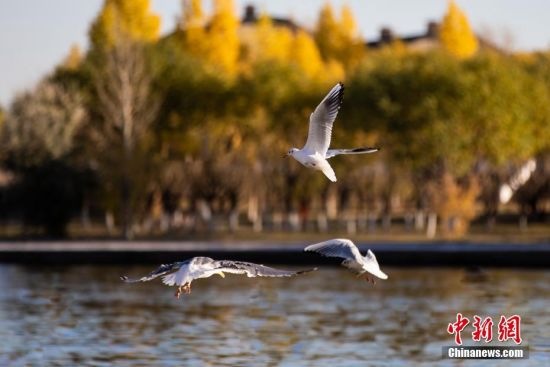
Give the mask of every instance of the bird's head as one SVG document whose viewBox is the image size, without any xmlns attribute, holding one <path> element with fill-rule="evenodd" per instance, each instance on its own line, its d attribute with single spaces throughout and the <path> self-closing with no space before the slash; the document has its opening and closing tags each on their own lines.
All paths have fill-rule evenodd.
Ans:
<svg viewBox="0 0 550 367">
<path fill-rule="evenodd" d="M 290 156 L 293 156 L 294 153 L 298 151 L 299 151 L 299 149 L 294 147 L 290 149 L 287 153 L 283 155 L 283 158 L 286 158 Z"/>
</svg>

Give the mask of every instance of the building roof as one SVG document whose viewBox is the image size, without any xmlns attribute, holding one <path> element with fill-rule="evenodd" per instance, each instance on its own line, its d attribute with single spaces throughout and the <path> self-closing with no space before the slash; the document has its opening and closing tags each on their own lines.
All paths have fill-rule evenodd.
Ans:
<svg viewBox="0 0 550 367">
<path fill-rule="evenodd" d="M 257 23 L 259 19 L 255 6 L 250 4 L 245 7 L 245 13 L 241 21 L 241 25 L 253 25 Z M 270 17 L 271 21 L 275 26 L 286 27 L 295 32 L 301 28 L 299 25 L 289 18 L 275 17 Z"/>
<path fill-rule="evenodd" d="M 380 32 L 380 36 L 378 40 L 366 42 L 366 47 L 376 49 L 395 41 L 399 41 L 409 46 L 415 43 L 422 41 L 435 42 L 438 40 L 438 36 L 439 24 L 435 22 L 430 21 L 427 26 L 426 32 L 418 34 L 400 37 L 396 36 L 392 30 L 387 27 L 382 28 Z"/>
</svg>

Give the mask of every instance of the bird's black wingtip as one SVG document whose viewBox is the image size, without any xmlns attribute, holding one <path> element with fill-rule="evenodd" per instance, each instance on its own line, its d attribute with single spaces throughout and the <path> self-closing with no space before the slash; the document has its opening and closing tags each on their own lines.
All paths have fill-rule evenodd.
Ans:
<svg viewBox="0 0 550 367">
<path fill-rule="evenodd" d="M 381 149 L 378 147 L 363 147 L 359 148 L 351 149 L 349 151 L 353 153 L 372 153 L 377 152 Z"/>
<path fill-rule="evenodd" d="M 120 276 L 119 278 L 121 279 L 119 280 L 126 281 L 128 280 L 128 277 L 126 276 Z"/>
</svg>

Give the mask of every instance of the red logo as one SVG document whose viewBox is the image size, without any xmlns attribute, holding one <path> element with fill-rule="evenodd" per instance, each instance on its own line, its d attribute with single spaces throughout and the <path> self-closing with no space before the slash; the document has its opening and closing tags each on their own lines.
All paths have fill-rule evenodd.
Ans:
<svg viewBox="0 0 550 367">
<path fill-rule="evenodd" d="M 455 336 L 455 343 L 458 345 L 462 345 L 461 334 L 460 334 L 463 329 L 470 323 L 469 319 L 465 317 L 463 317 L 461 313 L 457 313 L 456 320 L 457 321 L 453 323 L 449 323 L 447 330 L 448 334 L 454 334 Z"/>
<path fill-rule="evenodd" d="M 512 339 L 516 344 L 520 344 L 522 341 L 520 327 L 521 321 L 521 317 L 518 315 L 514 315 L 508 318 L 502 315 L 499 322 L 498 327 L 498 341 L 506 341 Z"/>
<path fill-rule="evenodd" d="M 482 338 L 487 343 L 491 341 L 493 337 L 492 326 L 493 328 L 493 322 L 491 317 L 487 317 L 482 321 L 481 317 L 475 315 L 474 320 L 473 327 L 476 329 L 472 333 L 472 341 L 480 341 Z"/>
<path fill-rule="evenodd" d="M 521 335 L 521 317 L 518 315 L 514 315 L 507 318 L 503 315 L 502 315 L 498 324 L 498 341 L 503 342 L 508 340 L 512 340 L 517 344 L 521 344 L 522 340 Z M 483 339 L 485 343 L 491 342 L 493 338 L 493 321 L 491 317 L 487 317 L 483 319 L 479 315 L 474 315 L 474 320 L 472 324 L 474 331 L 471 333 L 473 341 L 479 342 Z M 468 318 L 463 316 L 461 313 L 457 313 L 456 317 L 456 321 L 448 324 L 447 332 L 455 337 L 455 343 L 458 345 L 462 345 L 461 333 L 471 321 Z"/>
</svg>

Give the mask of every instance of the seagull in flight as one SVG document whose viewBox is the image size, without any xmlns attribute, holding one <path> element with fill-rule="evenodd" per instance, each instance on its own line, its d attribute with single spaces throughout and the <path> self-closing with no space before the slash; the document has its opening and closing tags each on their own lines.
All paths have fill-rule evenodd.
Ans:
<svg viewBox="0 0 550 367">
<path fill-rule="evenodd" d="M 337 155 L 346 154 L 361 154 L 377 152 L 379 148 L 366 147 L 350 149 L 329 149 L 333 124 L 335 120 L 342 103 L 343 97 L 344 87 L 343 83 L 337 83 L 330 91 L 321 102 L 310 116 L 308 137 L 305 145 L 302 149 L 292 148 L 283 157 L 291 156 L 303 165 L 313 169 L 322 171 L 332 183 L 337 181 L 334 171 L 327 160 Z"/>
<path fill-rule="evenodd" d="M 374 284 L 376 283 L 375 278 L 370 275 L 371 274 L 381 279 L 387 279 L 388 277 L 385 273 L 381 271 L 374 253 L 369 249 L 365 257 L 362 256 L 359 250 L 351 240 L 347 239 L 334 239 L 308 246 L 303 251 L 310 252 L 316 252 L 327 257 L 335 257 L 344 258 L 344 260 L 341 264 L 349 269 L 360 277 L 364 275 L 366 280 Z"/>
<path fill-rule="evenodd" d="M 182 293 L 191 294 L 191 282 L 196 279 L 207 278 L 216 274 L 222 277 L 226 277 L 224 273 L 241 274 L 245 274 L 249 277 L 289 277 L 317 270 L 316 268 L 312 269 L 297 271 L 289 271 L 277 269 L 253 263 L 227 260 L 214 260 L 208 257 L 194 257 L 187 260 L 170 264 L 163 264 L 155 270 L 147 275 L 140 278 L 129 278 L 126 276 L 119 277 L 125 282 L 130 283 L 150 281 L 162 275 L 162 282 L 169 286 L 178 286 L 175 296 L 179 298 Z"/>
</svg>

